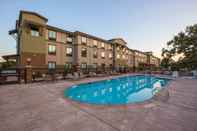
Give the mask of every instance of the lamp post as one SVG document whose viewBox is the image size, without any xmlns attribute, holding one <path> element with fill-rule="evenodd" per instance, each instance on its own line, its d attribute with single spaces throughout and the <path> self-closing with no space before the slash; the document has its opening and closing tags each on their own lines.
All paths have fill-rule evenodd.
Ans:
<svg viewBox="0 0 197 131">
<path fill-rule="evenodd" d="M 28 66 L 32 65 L 31 64 L 31 58 L 27 58 L 26 61 Z"/>
</svg>

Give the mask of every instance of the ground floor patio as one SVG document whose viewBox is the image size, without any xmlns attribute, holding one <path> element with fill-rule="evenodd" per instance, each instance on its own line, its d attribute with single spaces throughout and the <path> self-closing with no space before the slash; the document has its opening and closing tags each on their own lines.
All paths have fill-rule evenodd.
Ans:
<svg viewBox="0 0 197 131">
<path fill-rule="evenodd" d="M 147 103 L 137 105 L 137 104 L 126 106 L 107 107 L 105 106 L 95 106 L 80 104 L 66 100 L 63 95 L 63 92 L 65 88 L 77 83 L 78 83 L 103 79 L 107 79 L 110 77 L 105 77 L 101 78 L 88 78 L 78 81 L 69 81 L 45 82 L 29 84 L 5 85 L 0 85 L 0 131 L 66 131 L 64 130 L 73 131 L 148 131 L 197 131 L 197 80 L 185 78 L 179 78 L 171 82 L 168 88 L 169 96 L 167 100 L 153 100 Z"/>
</svg>

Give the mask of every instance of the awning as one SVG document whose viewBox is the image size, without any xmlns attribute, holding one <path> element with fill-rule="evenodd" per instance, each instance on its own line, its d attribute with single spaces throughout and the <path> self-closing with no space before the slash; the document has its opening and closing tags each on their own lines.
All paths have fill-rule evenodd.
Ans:
<svg viewBox="0 0 197 131">
<path fill-rule="evenodd" d="M 14 54 L 10 54 L 12 55 L 6 55 L 2 56 L 2 58 L 8 61 L 11 60 L 16 60 L 18 58 L 16 57 L 20 55 Z"/>
</svg>

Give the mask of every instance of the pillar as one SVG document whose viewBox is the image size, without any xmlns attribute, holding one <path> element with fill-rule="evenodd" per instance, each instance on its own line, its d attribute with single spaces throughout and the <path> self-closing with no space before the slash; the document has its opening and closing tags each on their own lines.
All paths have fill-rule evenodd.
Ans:
<svg viewBox="0 0 197 131">
<path fill-rule="evenodd" d="M 32 81 L 32 66 L 29 66 L 29 65 L 25 67 L 25 83 L 31 83 Z"/>
</svg>

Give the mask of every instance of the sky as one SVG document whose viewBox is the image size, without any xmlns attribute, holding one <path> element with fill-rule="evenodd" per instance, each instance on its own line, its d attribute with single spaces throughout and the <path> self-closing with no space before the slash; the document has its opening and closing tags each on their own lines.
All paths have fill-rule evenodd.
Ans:
<svg viewBox="0 0 197 131">
<path fill-rule="evenodd" d="M 0 56 L 3 55 L 12 54 L 16 52 L 16 42 L 12 37 L 8 35 L 8 31 L 15 28 L 15 22 L 17 18 L 18 20 L 19 11 L 22 10 L 34 11 L 48 18 L 48 24 L 54 26 L 70 31 L 76 31 L 76 30 L 100 37 L 107 40 L 113 38 L 120 37 L 127 41 L 129 48 L 144 51 L 153 51 L 155 56 L 160 56 L 162 48 L 166 46 L 167 41 L 171 40 L 177 33 L 184 30 L 186 26 L 196 24 L 197 22 L 197 0 L 0 0 L 0 17 L 1 15 L 0 24 Z"/>
</svg>

